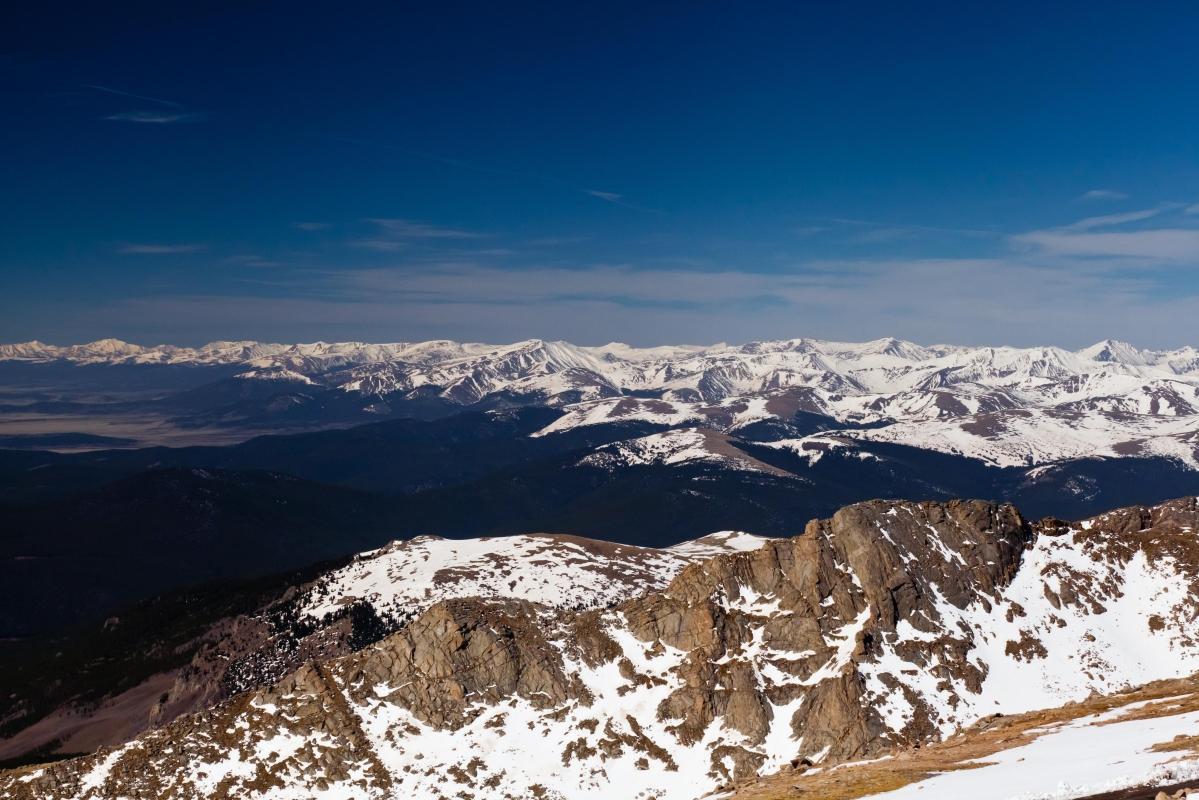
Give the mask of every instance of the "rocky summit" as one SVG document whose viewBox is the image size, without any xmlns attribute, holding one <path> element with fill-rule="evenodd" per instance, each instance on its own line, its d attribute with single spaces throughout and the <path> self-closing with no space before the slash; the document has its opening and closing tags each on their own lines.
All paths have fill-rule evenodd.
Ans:
<svg viewBox="0 0 1199 800">
<path fill-rule="evenodd" d="M 1191 497 L 1150 508 L 1126 508 L 1077 522 L 1026 520 L 1014 506 L 978 501 L 929 502 L 869 501 L 808 523 L 799 536 L 700 553 L 662 584 L 617 592 L 610 601 L 555 603 L 560 588 L 543 582 L 534 593 L 490 591 L 475 576 L 455 574 L 462 591 L 435 592 L 375 641 L 350 652 L 305 660 L 296 670 L 87 756 L 0 773 L 0 795 L 15 798 L 655 798 L 689 800 L 751 783 L 763 776 L 879 757 L 946 738 L 984 718 L 1056 706 L 1199 670 L 1199 505 Z M 384 602 L 389 572 L 382 561 L 394 547 L 355 562 L 319 585 Z M 307 588 L 303 609 L 319 612 L 321 592 Z M 641 557 L 628 552 L 625 569 Z"/>
</svg>

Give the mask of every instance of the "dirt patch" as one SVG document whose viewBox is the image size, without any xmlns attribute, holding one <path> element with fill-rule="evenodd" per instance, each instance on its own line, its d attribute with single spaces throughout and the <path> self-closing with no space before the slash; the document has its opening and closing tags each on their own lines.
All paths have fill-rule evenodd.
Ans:
<svg viewBox="0 0 1199 800">
<path fill-rule="evenodd" d="M 101 747 L 125 742 L 149 727 L 151 711 L 162 695 L 171 688 L 177 673 L 173 671 L 154 676 L 134 688 L 106 700 L 96 707 L 88 709 L 63 708 L 58 710 L 10 738 L 0 741 L 0 760 L 12 758 L 51 745 L 50 753 L 83 753 L 92 752 Z"/>
<path fill-rule="evenodd" d="M 766 411 L 784 420 L 790 419 L 800 412 L 805 412 L 817 414 L 829 414 L 828 409 L 820 401 L 811 387 L 797 387 L 767 396 L 765 407 Z"/>
<path fill-rule="evenodd" d="M 781 477 L 793 477 L 792 474 L 774 466 L 761 461 L 736 447 L 729 436 L 706 429 L 700 429 L 705 439 L 704 446 L 709 452 L 742 462 L 756 470 Z"/>
</svg>

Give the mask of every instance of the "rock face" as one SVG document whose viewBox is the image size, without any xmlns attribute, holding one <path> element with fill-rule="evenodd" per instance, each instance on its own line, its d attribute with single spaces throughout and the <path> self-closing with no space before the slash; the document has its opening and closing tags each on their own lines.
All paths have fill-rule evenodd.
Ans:
<svg viewBox="0 0 1199 800">
<path fill-rule="evenodd" d="M 814 521 L 796 538 L 767 542 L 757 550 L 721 554 L 682 569 L 667 586 L 609 607 L 570 612 L 520 598 L 459 598 L 436 601 L 382 641 L 351 654 L 306 665 L 269 687 L 246 692 L 197 715 L 186 716 L 109 752 L 0 776 L 0 793 L 19 798 L 363 797 L 428 798 L 691 798 L 791 766 L 876 757 L 893 748 L 938 739 L 989 714 L 1047 706 L 1199 668 L 1194 586 L 1199 577 L 1196 502 L 1190 498 L 1151 509 L 1126 509 L 1073 525 L 1052 519 L 1031 525 L 1011 506 L 969 500 L 944 504 L 874 501 L 844 508 L 830 519 Z"/>
<path fill-rule="evenodd" d="M 718 554 L 754 550 L 767 540 L 746 533 L 723 531 L 667 548 L 638 547 L 572 536 L 543 534 L 454 540 L 424 535 L 360 554 L 348 564 L 290 589 L 253 611 L 216 620 L 197 640 L 181 645 L 189 654 L 180 667 L 157 675 L 121 694 L 111 690 L 103 703 L 63 704 L 47 718 L 31 717 L 29 726 L 0 741 L 0 761 L 49 746 L 62 754 L 120 744 L 149 727 L 159 727 L 181 715 L 203 710 L 242 692 L 272 684 L 310 661 L 323 661 L 354 652 L 389 635 L 441 600 L 465 597 L 531 601 L 560 610 L 601 609 L 663 587 L 686 565 Z M 103 686 L 92 686 L 94 696 L 106 697 Z"/>
<path fill-rule="evenodd" d="M 326 660 L 352 652 L 397 630 L 440 601 L 462 597 L 532 601 L 549 608 L 574 611 L 606 607 L 662 587 L 689 563 L 721 553 L 754 550 L 768 540 L 740 532 L 722 532 L 664 549 L 646 548 L 562 535 L 527 535 L 458 540 L 427 536 L 397 542 L 356 557 L 353 562 L 293 591 L 257 614 L 238 617 L 219 624 L 154 709 L 150 721 L 155 727 L 190 711 L 206 708 L 239 692 L 273 683 L 307 662 Z"/>
</svg>

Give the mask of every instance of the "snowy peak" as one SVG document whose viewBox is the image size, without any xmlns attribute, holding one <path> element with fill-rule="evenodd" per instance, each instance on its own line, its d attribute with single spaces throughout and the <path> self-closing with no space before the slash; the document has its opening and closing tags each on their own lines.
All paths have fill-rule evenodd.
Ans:
<svg viewBox="0 0 1199 800">
<path fill-rule="evenodd" d="M 301 383 L 313 397 L 325 392 L 328 402 L 313 402 L 311 414 L 333 407 L 361 420 L 406 415 L 405 404 L 490 408 L 538 404 L 562 409 L 565 415 L 541 432 L 546 435 L 582 426 L 624 422 L 701 427 L 727 435 L 765 420 L 785 426 L 798 417 L 819 415 L 821 429 L 840 425 L 846 435 L 960 454 L 998 465 L 1042 465 L 1072 458 L 1141 455 L 1170 458 L 1199 469 L 1199 352 L 1192 347 L 1156 352 L 1109 339 L 1075 352 L 1055 347 L 1000 347 L 924 346 L 893 338 L 854 344 L 802 338 L 740 345 L 633 347 L 615 342 L 595 348 L 537 339 L 502 345 L 437 340 L 428 342 L 279 344 L 223 341 L 192 349 L 165 345 L 144 347 L 110 339 L 64 348 L 36 342 L 0 346 L 0 360 L 86 364 L 236 366 L 237 380 Z"/>
<path fill-rule="evenodd" d="M 106 338 L 77 346 L 80 353 L 97 356 L 107 356 L 119 358 L 136 355 L 145 350 L 140 346 L 131 344 L 115 338 Z"/>
<path fill-rule="evenodd" d="M 843 357 L 864 359 L 874 356 L 885 356 L 899 361 L 912 362 L 925 361 L 936 356 L 938 351 L 903 340 L 889 337 L 855 345 L 841 345 Z"/>
<path fill-rule="evenodd" d="M 1127 343 L 1109 339 L 1078 351 L 1081 356 L 1097 362 L 1115 363 L 1133 366 L 1146 366 L 1156 363 L 1155 354 L 1143 352 Z"/>
<path fill-rule="evenodd" d="M 924 346 L 891 337 L 860 343 L 850 343 L 808 339 L 764 341 L 741 345 L 635 347 L 617 342 L 587 348 L 566 342 L 533 339 L 506 345 L 467 343 L 443 340 L 409 343 L 319 342 L 291 345 L 245 341 L 215 341 L 194 349 L 170 345 L 142 346 L 110 338 L 79 345 L 57 346 L 34 341 L 17 344 L 0 344 L 0 359 L 79 361 L 85 363 L 118 363 L 131 360 L 140 363 L 237 363 L 256 358 L 310 358 L 320 361 L 363 364 L 381 361 L 403 361 L 428 364 L 475 356 L 514 368 L 582 368 L 603 371 L 608 363 L 642 364 L 716 360 L 764 359 L 769 363 L 792 363 L 843 371 L 902 365 L 917 366 L 934 361 L 945 364 L 1020 360 L 1076 369 L 1079 362 L 1150 366 L 1196 354 L 1193 348 L 1165 351 L 1140 350 L 1127 343 L 1108 339 L 1074 353 L 1058 348 L 1039 348 Z"/>
</svg>

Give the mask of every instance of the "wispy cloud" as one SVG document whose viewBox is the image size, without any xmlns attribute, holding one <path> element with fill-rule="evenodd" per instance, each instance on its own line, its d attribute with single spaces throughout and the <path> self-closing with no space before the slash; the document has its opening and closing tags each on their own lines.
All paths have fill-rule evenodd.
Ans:
<svg viewBox="0 0 1199 800">
<path fill-rule="evenodd" d="M 1065 226 L 1068 230 L 1086 230 L 1096 228 L 1111 227 L 1152 218 L 1162 213 L 1163 209 L 1159 207 L 1123 213 L 1088 217 Z"/>
<path fill-rule="evenodd" d="M 154 255 L 168 255 L 194 253 L 204 250 L 206 246 L 199 244 L 146 244 L 133 243 L 120 246 L 116 252 L 123 254 Z"/>
<path fill-rule="evenodd" d="M 502 269 L 474 264 L 445 264 L 431 267 L 305 273 L 287 296 L 148 297 L 124 302 L 105 311 L 109 319 L 133 319 L 174 331 L 207 326 L 207 332 L 262 338 L 466 338 L 478 341 L 511 341 L 532 336 L 564 338 L 583 343 L 601 343 L 615 338 L 638 343 L 732 340 L 810 336 L 858 340 L 895 335 L 926 342 L 1038 344 L 1053 342 L 1078 346 L 1113 335 L 1152 345 L 1178 342 L 1199 333 L 1194 325 L 1180 327 L 1179 320 L 1199 319 L 1199 297 L 1155 295 L 1152 279 L 1039 266 L 1012 258 L 842 261 L 806 264 L 782 274 L 736 270 L 646 269 L 631 265 L 600 265 L 584 270 L 558 268 Z"/>
<path fill-rule="evenodd" d="M 841 217 L 817 218 L 816 222 L 867 229 L 869 230 L 859 238 L 870 241 L 885 241 L 927 234 L 946 234 L 957 236 L 984 238 L 995 238 L 1003 236 L 1002 232 L 995 230 L 900 223 Z"/>
<path fill-rule="evenodd" d="M 1158 217 L 1167 210 L 1177 209 L 1177 205 L 1167 204 L 1155 208 L 1117 214 L 1089 217 L 1062 227 L 1033 231 L 1013 236 L 1012 243 L 1046 255 L 1083 259 L 1119 260 L 1124 266 L 1134 266 L 1139 262 L 1171 262 L 1199 264 L 1199 230 L 1187 227 L 1165 226 L 1128 230 L 1121 227 Z"/>
<path fill-rule="evenodd" d="M 815 225 L 833 232 L 963 243 L 977 236 L 981 257 L 772 261 L 770 269 L 674 258 L 671 262 L 585 263 L 550 261 L 555 252 L 522 240 L 520 258 L 488 258 L 492 254 L 513 256 L 504 237 L 407 218 L 371 218 L 357 223 L 374 236 L 357 246 L 404 252 L 376 269 L 314 267 L 320 259 L 306 259 L 304 269 L 243 270 L 228 295 L 143 297 L 104 309 L 108 320 L 134 319 L 164 331 L 205 330 L 204 335 L 281 339 L 465 338 L 482 341 L 510 341 L 537 335 L 597 344 L 615 338 L 642 343 L 758 339 L 807 335 L 856 340 L 895 335 L 926 342 L 1038 344 L 1049 342 L 1077 346 L 1113 335 L 1153 346 L 1176 345 L 1199 337 L 1199 294 L 1178 288 L 1179 266 L 1199 264 L 1199 228 L 1180 203 L 1151 208 L 1087 217 L 1069 223 L 1013 235 L 993 230 L 893 224 L 870 220 L 831 217 Z M 135 252 L 164 253 L 199 245 L 128 245 Z M 266 257 L 243 254 L 226 260 L 251 267 L 271 264 Z"/>
<path fill-rule="evenodd" d="M 1123 232 L 1097 232 L 1075 233 L 1065 230 L 1032 232 L 1015 237 L 1015 241 L 1035 246 L 1048 254 L 1079 257 L 1144 259 L 1160 261 L 1199 263 L 1199 230 L 1187 229 L 1155 229 L 1150 230 Z"/>
<path fill-rule="evenodd" d="M 486 234 L 455 228 L 438 226 L 415 220 L 400 218 L 371 218 L 366 221 L 376 225 L 395 238 L 414 239 L 473 239 L 484 238 Z"/>
<path fill-rule="evenodd" d="M 85 88 L 117 96 L 140 100 L 156 104 L 165 108 L 150 110 L 136 110 L 112 113 L 101 117 L 105 120 L 135 123 L 160 125 L 202 121 L 206 115 L 201 112 L 187 111 L 183 104 L 173 101 L 135 93 L 96 84 L 85 84 Z"/>
<path fill-rule="evenodd" d="M 857 235 L 857 240 L 861 242 L 876 243 L 891 242 L 918 237 L 923 232 L 910 227 L 874 227 L 865 230 Z"/>
<path fill-rule="evenodd" d="M 597 190 L 591 190 L 589 189 L 584 192 L 591 196 L 613 203 L 618 203 L 622 201 L 622 195 L 617 193 Z"/>
<path fill-rule="evenodd" d="M 315 221 L 293 222 L 292 227 L 305 232 L 312 232 L 326 230 L 332 227 L 331 223 Z"/>
<path fill-rule="evenodd" d="M 172 101 L 134 93 L 100 85 L 92 84 L 85 84 L 85 87 L 98 91 L 120 96 L 147 101 L 170 107 L 181 108 L 182 104 Z"/>
<path fill-rule="evenodd" d="M 363 221 L 373 225 L 376 235 L 354 239 L 349 242 L 353 247 L 384 252 L 397 252 L 418 244 L 428 245 L 434 242 L 445 241 L 467 241 L 487 238 L 487 234 L 451 227 L 445 227 L 411 219 L 401 218 L 369 218 Z"/>
<path fill-rule="evenodd" d="M 263 268 L 278 267 L 284 265 L 280 261 L 269 259 L 259 255 L 251 254 L 238 254 L 223 259 L 228 263 L 257 268 Z"/>
<path fill-rule="evenodd" d="M 1109 189 L 1092 189 L 1081 194 L 1077 199 L 1085 201 L 1119 200 L 1123 199 L 1127 199 L 1128 195 L 1120 191 Z"/>
<path fill-rule="evenodd" d="M 660 210 L 645 207 L 629 202 L 621 193 L 591 189 L 577 183 L 554 176 L 528 171 L 511 169 L 474 163 L 460 159 L 401 146 L 393 143 L 345 136 L 334 136 L 331 140 L 357 145 L 368 146 L 401 154 L 413 158 L 467 171 L 553 187 L 563 191 L 583 194 L 609 203 L 640 212 L 660 214 Z"/>
<path fill-rule="evenodd" d="M 410 246 L 408 242 L 402 240 L 379 238 L 361 238 L 349 240 L 349 245 L 356 248 L 381 252 L 398 252 L 403 250 Z"/>
<path fill-rule="evenodd" d="M 544 237 L 539 237 L 527 240 L 525 244 L 534 247 L 556 247 L 582 243 L 590 241 L 591 237 L 587 236 L 548 236 Z"/>
<path fill-rule="evenodd" d="M 1189 215 L 1199 215 L 1199 204 L 1194 204 L 1186 208 L 1184 212 Z"/>
<path fill-rule="evenodd" d="M 614 192 L 589 189 L 579 189 L 585 194 L 611 204 L 637 211 L 656 214 L 661 214 L 660 210 L 645 207 L 631 203 L 625 200 L 624 195 Z"/>
<path fill-rule="evenodd" d="M 104 120 L 151 124 L 166 124 L 201 121 L 204 117 L 203 113 L 195 112 L 143 111 L 130 111 L 117 113 L 105 116 Z"/>
</svg>

